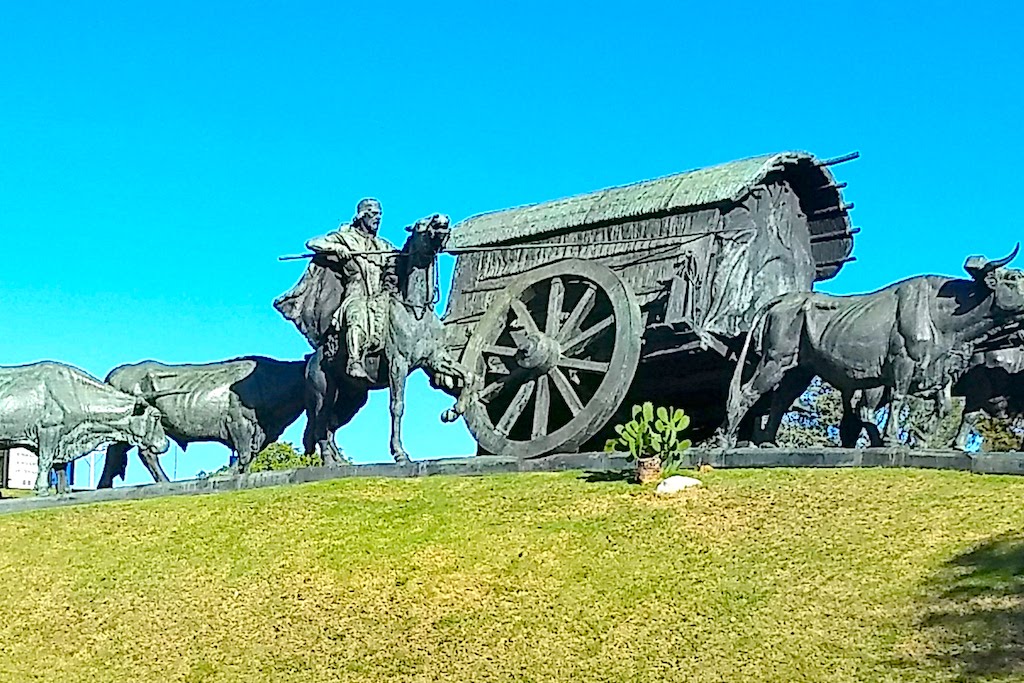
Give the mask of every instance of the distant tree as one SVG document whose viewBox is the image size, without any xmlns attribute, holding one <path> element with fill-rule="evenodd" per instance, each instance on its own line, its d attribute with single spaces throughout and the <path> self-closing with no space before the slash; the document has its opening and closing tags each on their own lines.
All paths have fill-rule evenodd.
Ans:
<svg viewBox="0 0 1024 683">
<path fill-rule="evenodd" d="M 778 438 L 779 445 L 792 448 L 837 447 L 841 445 L 838 427 L 843 414 L 841 393 L 827 383 L 816 377 L 783 419 Z M 900 443 L 925 448 L 947 448 L 956 435 L 963 411 L 963 400 L 954 400 L 952 410 L 942 418 L 938 419 L 935 402 L 931 400 L 912 397 L 905 404 L 902 414 L 902 429 L 898 437 Z M 888 406 L 879 410 L 875 417 L 875 424 L 882 429 L 888 416 Z M 857 445 L 863 447 L 868 445 L 867 435 L 863 432 Z"/>
<path fill-rule="evenodd" d="M 314 455 L 307 456 L 298 452 L 294 445 L 289 442 L 275 442 L 263 449 L 253 460 L 248 471 L 253 472 L 292 469 L 306 467 L 319 466 L 323 463 L 318 456 Z"/>
<path fill-rule="evenodd" d="M 981 449 L 986 452 L 1004 452 L 1022 450 L 1022 437 L 1024 437 L 1024 427 L 1019 419 L 1015 420 L 1006 420 L 994 419 L 986 416 L 978 420 L 974 426 L 981 439 Z"/>
<path fill-rule="evenodd" d="M 263 449 L 252 461 L 247 471 L 252 472 L 292 469 L 322 465 L 321 459 L 317 456 L 306 456 L 298 452 L 294 445 L 289 442 L 275 442 Z M 201 471 L 197 473 L 196 478 L 203 479 L 225 475 L 229 473 L 230 465 L 225 465 L 211 472 Z"/>
<path fill-rule="evenodd" d="M 790 411 L 784 416 L 778 437 L 778 445 L 793 448 L 834 447 L 840 445 L 838 426 L 842 417 L 842 402 L 840 392 L 816 376 L 808 389 L 799 397 Z"/>
</svg>

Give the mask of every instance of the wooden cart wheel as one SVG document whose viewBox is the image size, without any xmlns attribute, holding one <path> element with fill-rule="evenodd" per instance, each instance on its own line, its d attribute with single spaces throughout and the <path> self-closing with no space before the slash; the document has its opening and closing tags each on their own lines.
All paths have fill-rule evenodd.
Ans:
<svg viewBox="0 0 1024 683">
<path fill-rule="evenodd" d="M 573 451 L 595 435 L 615 413 L 633 380 L 639 359 L 643 330 L 639 307 L 632 292 L 613 271 L 598 262 L 570 259 L 520 274 L 500 293 L 474 329 L 461 361 L 482 379 L 479 395 L 469 404 L 465 418 L 482 449 L 495 454 L 530 458 L 562 450 Z"/>
</svg>

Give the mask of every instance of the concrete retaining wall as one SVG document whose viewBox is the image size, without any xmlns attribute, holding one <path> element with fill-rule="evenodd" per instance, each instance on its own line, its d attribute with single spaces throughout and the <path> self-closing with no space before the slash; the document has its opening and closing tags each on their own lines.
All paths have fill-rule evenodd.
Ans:
<svg viewBox="0 0 1024 683">
<path fill-rule="evenodd" d="M 555 455 L 531 460 L 492 456 L 422 461 L 407 464 L 351 465 L 334 468 L 321 467 L 241 475 L 236 477 L 189 480 L 162 484 L 152 484 L 48 496 L 7 499 L 0 501 L 0 514 L 72 505 L 179 495 L 195 495 L 354 477 L 379 477 L 402 478 L 438 475 L 469 476 L 516 472 L 580 470 L 597 472 L 623 470 L 629 466 L 625 458 L 601 453 Z M 689 452 L 689 466 L 708 464 L 716 468 L 810 467 L 904 467 L 956 470 L 989 474 L 1024 474 L 1024 453 L 966 454 L 962 452 L 891 449 L 865 449 L 861 450 L 830 448 L 793 450 L 748 448 L 729 450 L 693 450 Z"/>
</svg>

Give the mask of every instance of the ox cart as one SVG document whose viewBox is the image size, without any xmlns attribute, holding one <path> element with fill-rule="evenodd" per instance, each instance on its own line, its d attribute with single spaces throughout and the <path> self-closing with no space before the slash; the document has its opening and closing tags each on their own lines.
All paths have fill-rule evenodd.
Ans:
<svg viewBox="0 0 1024 683">
<path fill-rule="evenodd" d="M 645 400 L 684 408 L 691 416 L 691 436 L 703 439 L 722 423 L 736 353 L 757 309 L 781 293 L 812 290 L 814 283 L 832 278 L 851 257 L 854 232 L 842 193 L 828 166 L 856 156 L 823 161 L 805 153 L 791 152 L 753 158 L 584 195 L 471 217 L 454 227 L 447 250 L 458 255 L 444 322 L 449 345 L 483 384 L 478 396 L 467 408 L 466 420 L 482 451 L 525 458 L 597 446 L 633 403 Z"/>
</svg>

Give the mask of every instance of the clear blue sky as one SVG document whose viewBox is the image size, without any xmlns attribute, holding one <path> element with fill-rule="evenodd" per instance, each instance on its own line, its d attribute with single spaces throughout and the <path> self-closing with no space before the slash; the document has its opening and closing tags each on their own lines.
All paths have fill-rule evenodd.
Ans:
<svg viewBox="0 0 1024 683">
<path fill-rule="evenodd" d="M 856 261 L 822 289 L 840 293 L 867 290 L 923 271 L 957 274 L 967 254 L 1004 255 L 1022 235 L 1020 159 L 1024 158 L 1021 28 L 1024 16 L 1020 3 L 796 3 L 642 3 L 410 3 L 353 9 L 342 3 L 183 2 L 171 3 L 3 3 L 0 16 L 0 364 L 58 358 L 101 376 L 117 364 L 148 358 L 194 363 L 253 353 L 296 359 L 308 350 L 304 340 L 271 306 L 272 299 L 295 283 L 304 266 L 275 260 L 350 217 L 358 198 L 377 195 L 384 207 L 382 235 L 400 243 L 405 225 L 435 210 L 459 220 L 476 213 L 573 194 L 772 151 L 805 149 L 825 158 L 860 149 L 862 160 L 835 169 L 856 207 Z M 442 426 L 436 418 L 450 401 L 429 391 L 422 377 L 411 384 L 407 444 L 414 458 L 470 453 L 474 445 L 462 425 Z M 386 392 L 379 392 L 364 413 L 340 433 L 340 445 L 360 462 L 387 458 Z M 226 463 L 225 448 L 192 447 L 177 459 L 179 478 Z M 129 480 L 146 481 L 140 463 L 132 457 Z M 301 420 L 285 437 L 299 441 Z M 447 288 L 452 263 L 446 263 L 441 282 Z"/>
</svg>

